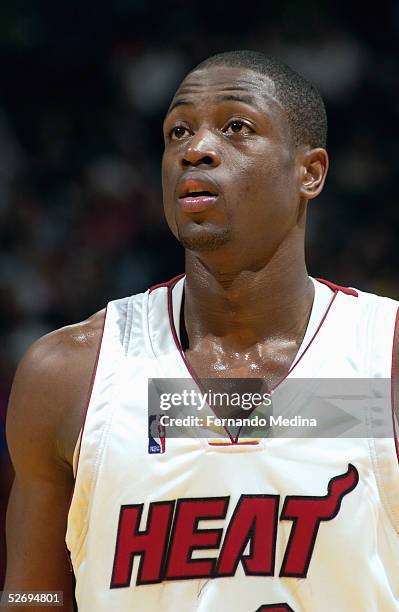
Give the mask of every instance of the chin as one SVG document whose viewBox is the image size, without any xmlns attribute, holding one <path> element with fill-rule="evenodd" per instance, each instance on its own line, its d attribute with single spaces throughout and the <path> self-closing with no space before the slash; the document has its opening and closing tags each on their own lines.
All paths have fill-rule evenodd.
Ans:
<svg viewBox="0 0 399 612">
<path fill-rule="evenodd" d="M 195 231 L 184 231 L 180 230 L 178 234 L 178 240 L 185 249 L 196 252 L 214 251 L 231 242 L 231 233 L 228 228 L 224 228 L 217 231 L 208 231 L 202 228 Z"/>
</svg>

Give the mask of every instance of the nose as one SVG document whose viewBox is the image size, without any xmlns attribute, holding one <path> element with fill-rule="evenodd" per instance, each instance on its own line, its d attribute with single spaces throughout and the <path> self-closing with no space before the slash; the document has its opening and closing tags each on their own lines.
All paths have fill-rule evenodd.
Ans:
<svg viewBox="0 0 399 612">
<path fill-rule="evenodd" d="M 182 167 L 194 166 L 195 167 L 203 164 L 212 167 L 217 167 L 221 161 L 220 156 L 215 147 L 214 136 L 210 130 L 200 130 L 191 138 L 183 155 L 182 160 Z"/>
</svg>

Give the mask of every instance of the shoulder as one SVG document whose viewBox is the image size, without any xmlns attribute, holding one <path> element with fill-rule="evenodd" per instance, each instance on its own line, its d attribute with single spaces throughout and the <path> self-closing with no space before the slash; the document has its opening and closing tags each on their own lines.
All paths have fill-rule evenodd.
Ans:
<svg viewBox="0 0 399 612">
<path fill-rule="evenodd" d="M 29 348 L 19 364 L 13 384 L 7 419 L 7 436 L 13 461 L 14 455 L 23 456 L 24 450 L 34 446 L 35 442 L 31 442 L 33 433 L 37 443 L 51 455 L 70 464 L 71 452 L 78 435 L 103 330 L 105 315 L 105 309 L 80 323 L 64 327 L 48 334 L 37 341 Z"/>
<path fill-rule="evenodd" d="M 32 366 L 40 366 L 40 362 L 36 361 L 38 357 L 47 358 L 49 364 L 51 364 L 50 357 L 55 357 L 58 359 L 66 359 L 78 351 L 87 350 L 97 342 L 101 335 L 104 323 L 105 315 L 105 308 L 85 320 L 76 324 L 66 326 L 49 333 L 37 340 L 28 350 L 22 360 L 20 365 L 28 364 Z"/>
<path fill-rule="evenodd" d="M 69 383 L 77 383 L 82 381 L 88 369 L 94 365 L 94 361 L 98 350 L 104 325 L 105 311 L 103 310 L 80 323 L 64 327 L 50 333 L 37 340 L 27 351 L 20 362 L 15 377 L 12 392 L 12 396 L 22 388 L 28 387 L 32 391 L 50 391 L 49 386 L 54 386 L 51 392 L 59 394 L 61 390 L 66 399 L 73 394 L 75 384 L 68 386 Z"/>
</svg>

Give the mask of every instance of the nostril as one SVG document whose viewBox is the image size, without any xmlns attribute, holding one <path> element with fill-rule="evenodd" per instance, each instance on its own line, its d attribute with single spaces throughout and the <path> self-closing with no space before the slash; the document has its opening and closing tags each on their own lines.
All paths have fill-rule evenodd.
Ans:
<svg viewBox="0 0 399 612">
<path fill-rule="evenodd" d="M 215 164 L 215 160 L 213 156 L 209 155 L 199 155 L 195 157 L 193 156 L 188 155 L 185 157 L 183 157 L 181 162 L 183 167 L 193 166 L 197 166 L 203 164 L 207 165 L 212 166 Z"/>
</svg>

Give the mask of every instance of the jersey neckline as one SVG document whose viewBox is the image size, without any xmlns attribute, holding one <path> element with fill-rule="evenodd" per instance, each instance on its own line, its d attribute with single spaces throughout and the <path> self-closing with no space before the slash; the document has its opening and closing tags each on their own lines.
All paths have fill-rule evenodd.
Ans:
<svg viewBox="0 0 399 612">
<path fill-rule="evenodd" d="M 315 288 L 314 300 L 306 330 L 301 343 L 295 356 L 287 372 L 271 389 L 274 390 L 287 378 L 291 375 L 315 341 L 322 326 L 333 304 L 338 293 L 341 288 L 332 284 L 309 277 L 313 283 Z M 186 358 L 180 339 L 179 325 L 181 318 L 181 311 L 184 289 L 185 275 L 183 274 L 173 279 L 166 285 L 168 290 L 168 310 L 170 329 L 173 337 L 174 343 L 189 374 L 197 383 L 198 377 Z M 328 300 L 321 296 L 321 290 L 322 292 L 325 284 L 330 290 L 331 294 Z"/>
<path fill-rule="evenodd" d="M 270 389 L 273 393 L 279 386 L 297 370 L 297 366 L 302 363 L 310 348 L 314 344 L 341 287 L 321 280 L 310 277 L 315 287 L 315 294 L 311 313 L 305 333 L 300 346 L 294 359 L 286 374 Z M 169 327 L 173 340 L 175 346 L 180 356 L 180 364 L 199 388 L 201 388 L 201 384 L 199 378 L 187 359 L 180 341 L 180 335 L 178 331 L 178 324 L 180 321 L 180 317 L 185 278 L 185 273 L 172 279 L 168 283 L 158 285 L 152 289 L 167 286 L 167 301 L 169 321 Z M 319 295 L 321 290 L 321 285 L 326 285 L 331 291 L 331 298 L 325 306 L 324 311 L 318 324 L 314 332 L 308 334 L 308 330 L 311 324 L 312 315 L 315 315 L 315 305 L 320 305 Z M 236 446 L 245 444 L 239 441 L 240 431 L 234 439 L 228 430 L 226 430 L 232 444 L 225 444 L 222 448 L 231 448 L 232 445 Z M 208 447 L 211 446 L 205 439 L 200 438 Z M 247 446 L 254 445 L 249 442 Z"/>
</svg>

